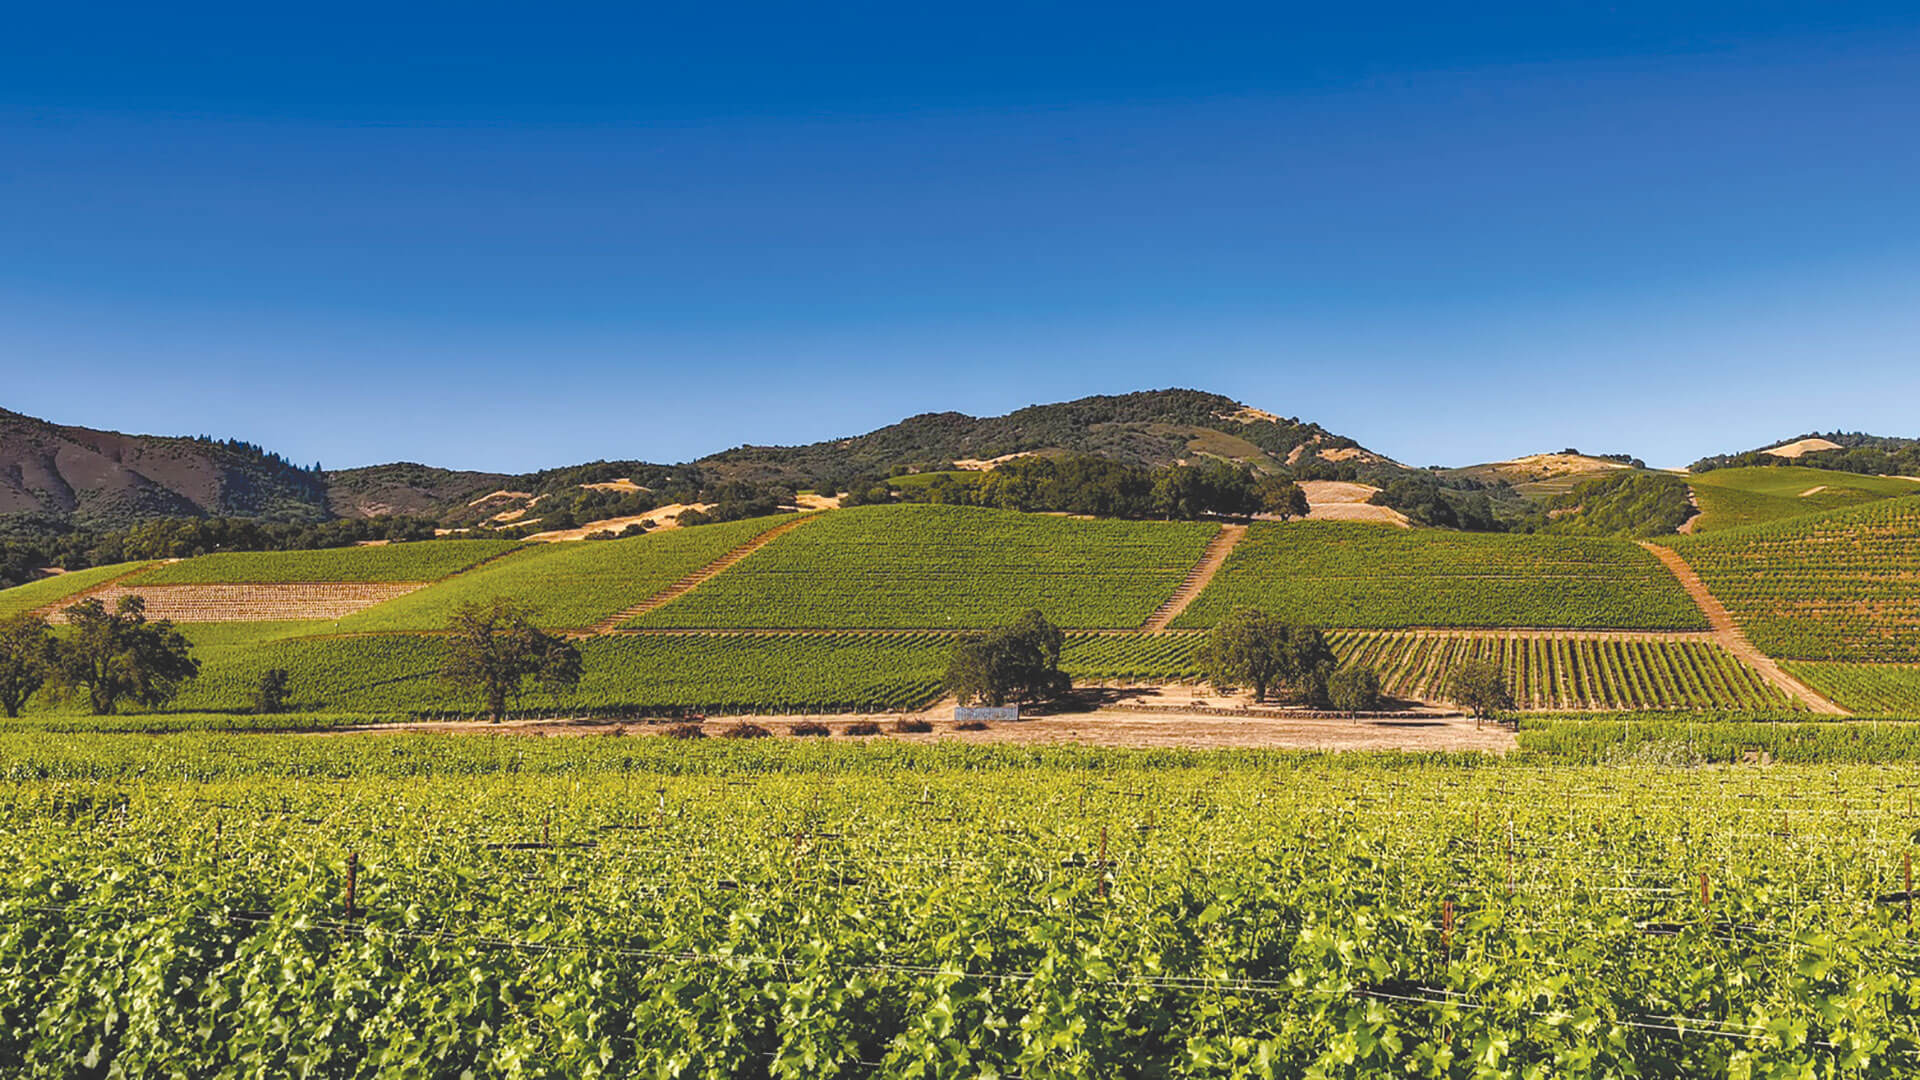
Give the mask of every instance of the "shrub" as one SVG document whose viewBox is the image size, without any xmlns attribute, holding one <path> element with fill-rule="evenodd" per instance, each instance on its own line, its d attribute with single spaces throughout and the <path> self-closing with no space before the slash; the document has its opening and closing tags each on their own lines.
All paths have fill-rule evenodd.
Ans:
<svg viewBox="0 0 1920 1080">
<path fill-rule="evenodd" d="M 927 733 L 933 731 L 933 726 L 930 722 L 923 719 L 900 719 L 895 722 L 894 731 L 898 733 Z"/>
<path fill-rule="evenodd" d="M 698 723 L 678 723 L 667 727 L 663 733 L 666 737 L 680 739 L 697 739 L 705 737 L 704 728 Z"/>
<path fill-rule="evenodd" d="M 793 736 L 811 737 L 826 736 L 830 734 L 830 728 L 825 724 L 813 721 L 803 721 L 790 725 L 789 731 Z"/>
<path fill-rule="evenodd" d="M 986 730 L 989 726 L 986 722 L 978 720 L 969 720 L 954 724 L 954 730 L 961 731 L 975 731 Z"/>
<path fill-rule="evenodd" d="M 271 668 L 262 673 L 254 688 L 253 711 L 262 714 L 276 714 L 285 711 L 288 694 L 289 672 L 283 668 Z"/>
<path fill-rule="evenodd" d="M 1333 708 L 1349 712 L 1372 711 L 1381 707 L 1382 699 L 1381 682 L 1377 672 L 1369 665 L 1353 665 L 1339 670 L 1327 679 L 1327 700 Z"/>
<path fill-rule="evenodd" d="M 739 722 L 722 729 L 719 734 L 720 738 L 735 739 L 749 739 L 770 737 L 773 733 L 765 727 L 749 722 Z"/>
<path fill-rule="evenodd" d="M 843 730 L 843 734 L 850 736 L 870 736 L 882 734 L 879 724 L 869 721 L 861 721 L 847 725 Z"/>
</svg>

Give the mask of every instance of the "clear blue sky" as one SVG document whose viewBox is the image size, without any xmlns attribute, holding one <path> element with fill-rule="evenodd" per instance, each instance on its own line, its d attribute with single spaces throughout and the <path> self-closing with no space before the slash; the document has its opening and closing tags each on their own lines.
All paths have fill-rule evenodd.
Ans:
<svg viewBox="0 0 1920 1080">
<path fill-rule="evenodd" d="M 1169 385 L 1201 387 L 1319 422 L 1411 463 L 1463 463 L 1570 445 L 1674 463 L 1820 427 L 1920 433 L 1920 8 L 1908 3 L 1531 3 L 1517 4 L 628 4 L 34 5 L 11 11 L 0 44 L 0 405 L 66 422 L 152 432 L 232 434 L 335 467 L 399 459 L 511 471 L 612 456 L 678 461 L 744 441 L 793 443 L 858 432 L 922 410 L 1004 411 L 1030 402 Z"/>
</svg>

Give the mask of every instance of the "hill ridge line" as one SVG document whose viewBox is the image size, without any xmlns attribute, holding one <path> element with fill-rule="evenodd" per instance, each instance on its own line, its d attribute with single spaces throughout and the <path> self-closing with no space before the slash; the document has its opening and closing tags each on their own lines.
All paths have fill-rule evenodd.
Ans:
<svg viewBox="0 0 1920 1080">
<path fill-rule="evenodd" d="M 584 636 L 599 636 L 619 630 L 624 623 L 648 613 L 676 599 L 782 536 L 816 517 L 818 513 L 801 513 L 792 520 L 770 528 L 642 601 L 607 617 L 586 630 Z"/>
<path fill-rule="evenodd" d="M 1248 532 L 1248 525 L 1222 524 L 1203 552 L 1201 558 L 1191 569 L 1172 595 L 1150 615 L 1140 628 L 1144 633 L 1158 634 L 1166 632 L 1172 622 L 1205 590 L 1233 550 Z"/>
<path fill-rule="evenodd" d="M 1656 556 L 1675 577 L 1707 618 L 1722 646 L 1755 670 L 1771 684 L 1804 704 L 1813 711 L 1824 715 L 1847 716 L 1851 714 L 1792 675 L 1752 644 L 1721 601 L 1711 593 L 1704 582 L 1679 552 L 1665 546 L 1642 540 L 1635 542 Z"/>
</svg>

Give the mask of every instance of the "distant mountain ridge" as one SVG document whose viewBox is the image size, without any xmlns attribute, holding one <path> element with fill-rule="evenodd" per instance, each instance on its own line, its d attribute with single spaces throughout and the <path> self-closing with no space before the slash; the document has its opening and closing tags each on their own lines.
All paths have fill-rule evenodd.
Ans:
<svg viewBox="0 0 1920 1080">
<path fill-rule="evenodd" d="M 400 515 L 463 519 L 492 492 L 539 493 L 620 479 L 645 487 L 718 485 L 736 481 L 794 486 L 886 475 L 897 469 L 948 468 L 959 462 L 981 467 L 995 459 L 1020 454 L 1095 454 L 1149 467 L 1213 456 L 1269 469 L 1391 475 L 1407 469 L 1314 423 L 1264 413 L 1222 395 L 1172 388 L 1031 406 L 996 418 L 942 411 L 914 416 L 867 434 L 793 447 L 741 446 L 677 466 L 634 461 L 598 462 L 521 474 L 460 470 L 407 462 L 331 471 L 303 468 L 252 444 L 190 437 L 139 435 L 62 425 L 0 409 L 0 516 L 100 529 L 123 527 L 162 517 L 242 517 L 294 522 Z"/>
<path fill-rule="evenodd" d="M 203 438 L 135 435 L 55 424 L 0 408 L 0 515 L 25 515 L 106 528 L 161 517 L 241 516 L 287 521 L 318 521 L 329 517 L 326 477 L 252 444 Z"/>
</svg>

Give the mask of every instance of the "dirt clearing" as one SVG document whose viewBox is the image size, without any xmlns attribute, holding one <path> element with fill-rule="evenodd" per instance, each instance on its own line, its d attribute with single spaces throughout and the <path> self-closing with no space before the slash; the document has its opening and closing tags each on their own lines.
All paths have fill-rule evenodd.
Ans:
<svg viewBox="0 0 1920 1080">
<path fill-rule="evenodd" d="M 1000 743 L 1023 745 L 1079 745 L 1138 748 L 1460 751 L 1507 752 L 1517 746 L 1514 733 L 1493 723 L 1478 725 L 1472 719 L 1441 708 L 1418 706 L 1390 716 L 1359 718 L 1330 714 L 1256 715 L 1218 708 L 1245 702 L 1192 685 L 1085 691 L 1076 709 L 965 731 L 955 728 L 951 698 L 919 712 L 872 714 L 747 715 L 709 717 L 701 724 L 706 737 L 717 737 L 737 723 L 755 723 L 785 740 L 822 737 L 792 735 L 794 724 L 825 724 L 833 741 L 874 741 Z M 576 719 L 510 721 L 497 725 L 482 721 L 389 724 L 317 733 L 324 736 L 394 732 L 440 732 L 460 734 L 506 734 L 536 737 L 602 736 L 639 737 L 660 735 L 679 720 L 620 721 Z M 847 735 L 848 725 L 875 722 L 883 734 L 876 736 Z M 924 721 L 933 729 L 925 733 L 895 731 L 899 720 Z"/>
<path fill-rule="evenodd" d="M 1309 517 L 1316 520 L 1361 521 L 1410 528 L 1410 523 L 1406 516 L 1389 507 L 1371 505 L 1366 501 L 1381 489 L 1366 484 L 1332 481 L 1302 481 L 1298 485 L 1306 495 L 1310 509 Z"/>
<path fill-rule="evenodd" d="M 1761 451 L 1766 454 L 1786 459 L 1797 459 L 1809 453 L 1842 449 L 1840 444 L 1821 438 L 1808 438 Z"/>
<path fill-rule="evenodd" d="M 111 609 L 122 595 L 137 594 L 145 599 L 148 619 L 168 619 L 182 623 L 338 619 L 426 586 L 424 582 L 361 582 L 333 583 L 224 584 L 111 586 L 89 594 Z M 54 615 L 56 622 L 65 617 Z"/>
<path fill-rule="evenodd" d="M 681 527 L 674 518 L 682 512 L 692 509 L 704 512 L 711 509 L 714 504 L 697 503 L 693 504 L 668 504 L 642 514 L 593 521 L 573 529 L 552 530 L 531 535 L 527 539 L 532 542 L 563 542 L 584 540 L 588 536 L 601 531 L 617 533 L 630 525 L 643 524 L 650 531 L 675 529 Z"/>
<path fill-rule="evenodd" d="M 1333 717 L 1224 717 L 1219 715 L 1097 711 L 994 724 L 977 731 L 956 731 L 949 712 L 934 721 L 930 733 L 897 733 L 892 726 L 898 715 L 736 716 L 710 718 L 701 726 L 710 738 L 736 723 L 751 722 L 767 728 L 783 741 L 807 738 L 789 734 L 792 724 L 810 721 L 827 725 L 833 741 L 872 741 L 1002 743 L 1021 745 L 1079 745 L 1136 748 L 1458 751 L 1508 752 L 1517 745 L 1514 733 L 1491 722 L 1477 729 L 1474 720 L 1456 715 L 1380 720 Z M 556 720 L 546 721 L 406 723 L 318 733 L 324 736 L 410 732 L 440 732 L 460 734 L 510 734 L 534 737 L 597 736 L 641 737 L 659 735 L 671 726 L 670 722 Z M 844 730 L 848 724 L 873 721 L 883 730 L 880 736 L 848 736 Z"/>
</svg>

